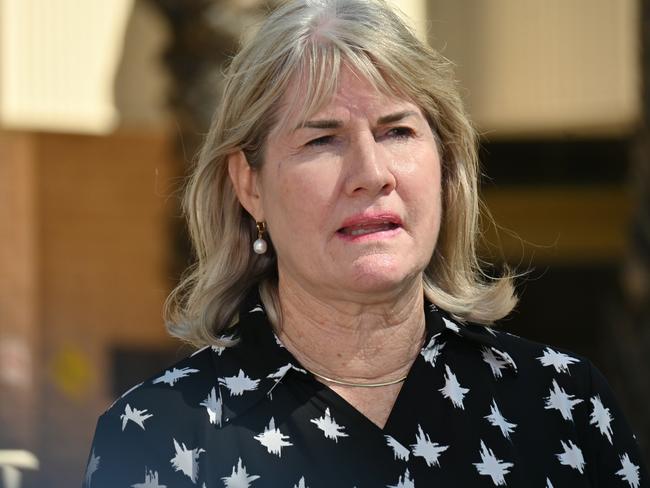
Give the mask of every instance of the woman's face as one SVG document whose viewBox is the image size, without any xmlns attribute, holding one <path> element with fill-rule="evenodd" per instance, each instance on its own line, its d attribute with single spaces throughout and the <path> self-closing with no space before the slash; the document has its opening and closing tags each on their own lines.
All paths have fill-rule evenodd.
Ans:
<svg viewBox="0 0 650 488">
<path fill-rule="evenodd" d="M 308 120 L 291 120 L 286 129 L 275 128 L 267 139 L 262 169 L 255 176 L 255 186 L 259 195 L 257 217 L 265 220 L 277 253 L 280 282 L 299 286 L 316 296 L 362 301 L 397 292 L 417 283 L 434 250 L 441 222 L 441 165 L 435 138 L 421 110 L 409 101 L 380 94 L 372 85 L 348 69 L 343 67 L 338 91 L 330 102 Z"/>
</svg>

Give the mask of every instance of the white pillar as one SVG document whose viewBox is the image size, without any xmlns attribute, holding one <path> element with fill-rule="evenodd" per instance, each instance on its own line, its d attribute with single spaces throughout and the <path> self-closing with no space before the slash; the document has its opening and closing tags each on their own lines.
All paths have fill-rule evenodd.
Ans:
<svg viewBox="0 0 650 488">
<path fill-rule="evenodd" d="M 114 104 L 114 77 L 121 57 L 125 30 L 134 0 L 58 0 L 54 1 L 30 0 L 0 0 L 0 124 L 10 128 L 87 133 L 104 133 L 113 129 L 119 118 Z"/>
</svg>

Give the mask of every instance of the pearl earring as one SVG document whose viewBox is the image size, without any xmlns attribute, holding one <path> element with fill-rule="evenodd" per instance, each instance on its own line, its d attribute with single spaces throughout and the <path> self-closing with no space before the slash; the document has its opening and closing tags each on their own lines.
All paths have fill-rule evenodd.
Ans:
<svg viewBox="0 0 650 488">
<path fill-rule="evenodd" d="M 266 230 L 266 225 L 264 221 L 260 222 L 256 222 L 257 229 L 258 233 L 258 238 L 254 241 L 253 245 L 253 249 L 256 254 L 262 254 L 266 253 L 267 249 L 267 242 L 263 238 L 264 233 Z"/>
</svg>

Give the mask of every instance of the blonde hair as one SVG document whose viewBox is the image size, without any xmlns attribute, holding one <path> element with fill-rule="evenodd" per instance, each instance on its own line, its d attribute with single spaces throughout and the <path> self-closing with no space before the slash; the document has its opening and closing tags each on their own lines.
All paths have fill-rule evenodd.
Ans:
<svg viewBox="0 0 650 488">
<path fill-rule="evenodd" d="M 196 262 L 166 302 L 166 317 L 170 333 L 197 346 L 212 344 L 227 345 L 218 336 L 237 320 L 237 313 L 247 292 L 257 285 L 271 322 L 279 324 L 280 314 L 277 287 L 277 264 L 272 244 L 264 256 L 252 253 L 252 243 L 256 237 L 255 223 L 239 203 L 230 180 L 227 167 L 228 156 L 242 149 L 253 170 L 262 166 L 265 139 L 275 126 L 287 122 L 278 118 L 279 113 L 310 116 L 335 93 L 342 64 L 346 64 L 386 94 L 398 95 L 412 101 L 422 109 L 438 141 L 442 164 L 442 223 L 435 251 L 424 273 L 425 297 L 461 320 L 490 324 L 508 314 L 516 303 L 511 277 L 490 278 L 483 271 L 477 253 L 477 241 L 481 234 L 479 228 L 478 166 L 476 134 L 467 117 L 457 90 L 450 62 L 438 53 L 419 41 L 397 13 L 382 0 L 294 0 L 286 3 L 268 17 L 255 36 L 245 43 L 226 71 L 223 93 L 186 190 L 184 204 L 190 234 L 196 254 Z M 286 100 L 287 89 L 294 80 L 305 90 L 304 97 L 295 97 L 291 107 L 280 107 Z"/>
</svg>

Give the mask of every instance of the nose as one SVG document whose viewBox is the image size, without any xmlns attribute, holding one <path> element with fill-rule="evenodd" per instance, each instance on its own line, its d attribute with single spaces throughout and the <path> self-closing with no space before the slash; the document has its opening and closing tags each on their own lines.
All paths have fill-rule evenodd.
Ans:
<svg viewBox="0 0 650 488">
<path fill-rule="evenodd" d="M 371 133 L 365 133 L 355 138 L 349 145 L 345 161 L 345 192 L 350 195 L 357 195 L 366 194 L 372 197 L 388 194 L 396 188 L 396 180 L 391 168 L 391 162 L 379 144 Z"/>
</svg>

